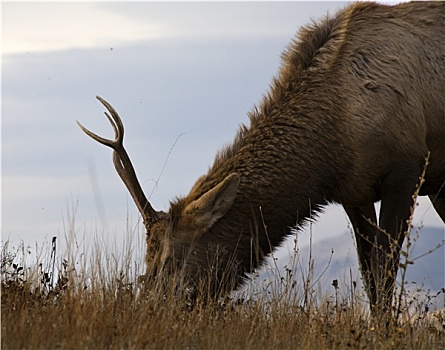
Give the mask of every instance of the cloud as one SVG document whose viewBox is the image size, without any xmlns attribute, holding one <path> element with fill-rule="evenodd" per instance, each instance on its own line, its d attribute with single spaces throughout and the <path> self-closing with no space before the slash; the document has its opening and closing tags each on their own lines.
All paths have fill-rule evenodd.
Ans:
<svg viewBox="0 0 445 350">
<path fill-rule="evenodd" d="M 258 37 L 271 37 L 288 33 L 290 25 L 294 30 L 307 21 L 307 13 L 326 13 L 328 9 L 339 8 L 345 3 L 325 2 L 285 3 L 268 2 L 260 3 L 232 3 L 228 2 L 210 3 L 201 2 L 195 3 L 162 3 L 152 2 L 120 3 L 66 3 L 21 3 L 3 3 L 3 54 L 24 53 L 84 48 L 112 47 L 133 41 L 189 38 Z"/>
<path fill-rule="evenodd" d="M 331 4 L 320 2 L 290 3 L 270 2 L 251 3 L 247 2 L 232 3 L 228 2 L 214 2 L 176 3 L 138 3 L 131 6 L 121 3 L 101 5 L 102 10 L 130 19 L 134 23 L 156 23 L 167 37 L 179 38 L 184 37 L 214 38 L 229 37 L 269 37 L 288 33 L 289 25 L 296 29 L 303 21 L 307 21 L 306 12 L 327 14 L 328 8 L 338 8 L 345 4 L 340 2 L 331 2 Z"/>
<path fill-rule="evenodd" d="M 128 41 L 129 39 L 136 40 L 159 38 L 164 36 L 161 23 L 146 21 L 135 22 L 116 13 L 103 10 L 104 4 L 90 3 L 3 3 L 3 54 L 30 52 L 39 52 L 53 50 L 60 50 L 76 48 L 90 48 L 104 46 L 110 46 L 117 43 Z"/>
</svg>

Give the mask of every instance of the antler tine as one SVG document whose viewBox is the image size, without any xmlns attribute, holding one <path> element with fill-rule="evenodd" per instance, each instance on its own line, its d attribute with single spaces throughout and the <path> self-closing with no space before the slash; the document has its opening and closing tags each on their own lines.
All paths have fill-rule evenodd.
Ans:
<svg viewBox="0 0 445 350">
<path fill-rule="evenodd" d="M 118 146 L 119 142 L 121 144 L 123 143 L 124 129 L 123 124 L 120 118 L 117 113 L 111 105 L 100 97 L 99 96 L 95 97 L 106 107 L 113 117 L 112 119 L 107 112 L 104 113 L 112 126 L 115 134 L 115 140 L 106 139 L 92 132 L 86 128 L 78 121 L 76 121 L 80 128 L 89 136 L 96 141 L 113 149 Z"/>
<path fill-rule="evenodd" d="M 113 163 L 117 172 L 121 178 L 130 193 L 142 216 L 148 233 L 151 225 L 158 220 L 158 215 L 151 205 L 148 201 L 140 185 L 130 159 L 123 145 L 124 129 L 123 123 L 115 109 L 106 101 L 98 96 L 96 98 L 105 106 L 110 114 L 105 112 L 106 117 L 110 122 L 114 130 L 115 136 L 114 140 L 105 139 L 85 128 L 82 124 L 77 121 L 77 123 L 82 130 L 89 136 L 98 142 L 113 149 Z"/>
<path fill-rule="evenodd" d="M 95 96 L 107 109 L 110 113 L 112 117 L 106 112 L 104 112 L 104 113 L 110 122 L 114 130 L 115 134 L 115 142 L 118 143 L 122 144 L 123 143 L 124 131 L 124 127 L 121 119 L 116 111 L 109 103 L 99 96 Z"/>
</svg>

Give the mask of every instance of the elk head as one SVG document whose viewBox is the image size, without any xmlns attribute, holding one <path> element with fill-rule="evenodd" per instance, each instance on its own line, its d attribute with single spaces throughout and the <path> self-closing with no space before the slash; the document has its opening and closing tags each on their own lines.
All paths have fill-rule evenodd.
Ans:
<svg viewBox="0 0 445 350">
<path fill-rule="evenodd" d="M 145 195 L 140 185 L 129 157 L 123 145 L 124 127 L 119 115 L 111 105 L 101 97 L 97 96 L 98 100 L 106 107 L 109 113 L 104 112 L 115 132 L 115 140 L 105 139 L 90 131 L 78 122 L 81 129 L 94 140 L 113 149 L 113 162 L 117 172 L 128 189 L 142 217 L 146 231 L 147 246 L 146 261 L 147 267 L 146 278 L 155 278 L 161 271 L 181 270 L 185 272 L 184 276 L 195 286 L 212 270 L 208 254 L 205 258 L 198 256 L 197 251 L 202 255 L 203 249 L 198 248 L 197 242 L 214 224 L 218 220 L 226 214 L 234 202 L 240 181 L 240 177 L 235 173 L 229 175 L 203 194 L 196 196 L 193 192 L 199 184 L 199 180 L 189 196 L 192 200 L 185 200 L 172 204 L 169 213 L 154 210 Z M 216 283 L 212 288 L 219 293 L 222 287 L 221 280 L 222 276 L 218 276 Z M 233 264 L 233 259 L 227 258 L 218 260 L 227 267 L 230 260 Z M 219 265 L 219 269 L 213 269 L 218 273 L 222 272 Z M 233 285 L 225 288 L 225 290 L 232 289 Z M 214 252 L 214 259 L 219 253 Z M 215 250 L 220 249 L 215 246 Z"/>
</svg>

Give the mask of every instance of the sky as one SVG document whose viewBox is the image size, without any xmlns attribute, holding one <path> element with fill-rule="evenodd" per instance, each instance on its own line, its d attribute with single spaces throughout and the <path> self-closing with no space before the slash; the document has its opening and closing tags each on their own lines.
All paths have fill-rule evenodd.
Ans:
<svg viewBox="0 0 445 350">
<path fill-rule="evenodd" d="M 247 114 L 266 92 L 279 67 L 281 54 L 301 26 L 342 8 L 345 3 L 330 2 L 156 3 L 135 2 L 131 3 L 31 3 L 11 2 L 2 4 L 2 162 L 1 225 L 2 239 L 17 245 L 21 240 L 32 246 L 55 236 L 61 239 L 70 231 L 85 237 L 97 232 L 107 239 L 118 240 L 129 227 L 140 235 L 144 234 L 136 207 L 113 167 L 111 150 L 88 138 L 76 125 L 76 120 L 102 137 L 113 138 L 113 132 L 103 113 L 106 109 L 94 98 L 97 94 L 109 101 L 119 113 L 125 125 L 125 144 L 144 190 L 156 210 L 167 210 L 171 199 L 178 195 L 186 195 L 198 177 L 207 171 L 218 149 L 231 142 L 240 124 L 248 122 Z M 315 224 L 301 233 L 300 244 L 307 244 L 310 237 L 319 241 L 341 235 L 345 246 L 353 249 L 354 241 L 344 233 L 350 231 L 346 215 L 340 206 L 331 205 Z M 415 225 L 444 229 L 444 225 L 426 200 L 420 198 L 414 221 Z M 287 249 L 283 248 L 279 254 L 286 255 Z"/>
</svg>

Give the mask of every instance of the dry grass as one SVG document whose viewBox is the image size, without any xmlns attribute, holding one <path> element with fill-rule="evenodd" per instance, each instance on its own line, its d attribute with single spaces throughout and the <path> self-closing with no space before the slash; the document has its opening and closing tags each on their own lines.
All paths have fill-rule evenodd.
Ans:
<svg viewBox="0 0 445 350">
<path fill-rule="evenodd" d="M 382 326 L 370 318 L 366 302 L 353 291 L 341 291 L 334 281 L 333 295 L 323 295 L 314 291 L 314 286 L 294 280 L 291 273 L 281 278 L 279 291 L 250 293 L 249 299 L 233 299 L 207 304 L 199 302 L 191 308 L 184 290 L 173 288 L 174 280 L 164 277 L 162 285 L 157 280 L 138 285 L 137 278 L 143 268 L 135 264 L 135 248 L 128 241 L 119 252 L 110 252 L 98 240 L 87 254 L 82 247 L 73 253 L 73 244 L 59 257 L 54 241 L 41 251 L 36 263 L 26 264 L 26 249 L 22 247 L 12 252 L 4 242 L 1 258 L 1 303 L 2 349 L 78 349 L 82 348 L 101 349 L 105 348 L 132 349 L 431 349 L 443 349 L 445 345 L 445 333 L 439 322 L 444 322 L 444 314 L 427 317 L 405 313 L 396 324 Z M 306 281 L 314 279 L 309 268 Z"/>
</svg>

